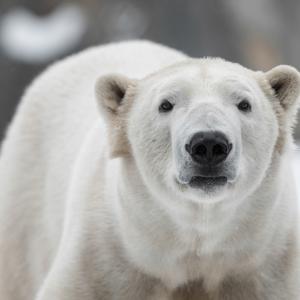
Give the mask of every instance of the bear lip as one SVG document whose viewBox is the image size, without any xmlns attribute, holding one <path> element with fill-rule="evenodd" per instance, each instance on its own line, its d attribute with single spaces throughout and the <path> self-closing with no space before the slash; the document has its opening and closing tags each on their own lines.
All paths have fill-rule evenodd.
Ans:
<svg viewBox="0 0 300 300">
<path fill-rule="evenodd" d="M 225 176 L 218 176 L 214 177 L 204 176 L 193 176 L 190 181 L 189 184 L 190 187 L 195 188 L 202 188 L 209 189 L 218 186 L 222 186 L 228 183 L 228 178 Z"/>
</svg>

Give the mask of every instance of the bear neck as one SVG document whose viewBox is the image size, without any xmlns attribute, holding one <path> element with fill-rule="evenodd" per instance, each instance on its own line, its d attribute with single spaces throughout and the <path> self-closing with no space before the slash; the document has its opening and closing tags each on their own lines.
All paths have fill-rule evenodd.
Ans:
<svg viewBox="0 0 300 300">
<path fill-rule="evenodd" d="M 279 177 L 280 172 L 285 174 L 289 173 L 280 169 L 288 165 L 284 158 L 279 159 L 274 158 L 262 182 L 250 196 L 236 201 L 224 201 L 213 204 L 204 204 L 186 203 L 180 212 L 177 210 L 167 209 L 161 205 L 163 199 L 159 199 L 152 194 L 144 183 L 136 167 L 132 161 L 120 164 L 120 169 L 118 173 L 122 180 L 118 180 L 118 189 L 117 203 L 120 217 L 119 221 L 123 244 L 129 257 L 143 272 L 162 279 L 167 286 L 175 288 L 191 280 L 201 278 L 210 285 L 214 286 L 221 282 L 232 269 L 236 268 L 240 270 L 249 268 L 249 264 L 254 270 L 268 256 L 265 248 L 271 247 L 271 243 L 283 242 L 281 232 L 286 231 L 291 224 L 287 218 L 292 212 L 288 210 L 282 191 L 289 180 L 289 176 Z M 181 262 L 188 257 L 196 257 L 201 264 L 193 266 Z M 212 279 L 207 273 L 207 269 L 211 269 Z M 265 237 L 273 237 L 264 244 Z M 280 215 L 286 210 L 285 219 Z M 219 270 L 222 265 L 222 272 Z"/>
</svg>

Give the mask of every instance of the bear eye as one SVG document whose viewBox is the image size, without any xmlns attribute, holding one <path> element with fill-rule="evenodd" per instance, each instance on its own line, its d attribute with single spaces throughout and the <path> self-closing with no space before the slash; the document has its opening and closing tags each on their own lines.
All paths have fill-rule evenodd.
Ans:
<svg viewBox="0 0 300 300">
<path fill-rule="evenodd" d="M 162 113 L 171 111 L 172 110 L 174 105 L 167 100 L 163 100 L 159 107 L 159 112 L 163 112 Z"/>
<path fill-rule="evenodd" d="M 251 106 L 251 105 L 248 100 L 241 100 L 243 101 L 239 102 L 237 106 L 240 111 L 246 112 L 250 112 L 252 107 Z"/>
</svg>

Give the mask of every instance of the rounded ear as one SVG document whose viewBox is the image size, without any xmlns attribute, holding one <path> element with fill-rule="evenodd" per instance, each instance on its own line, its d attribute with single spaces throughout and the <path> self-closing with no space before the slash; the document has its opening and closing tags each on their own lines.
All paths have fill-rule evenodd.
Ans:
<svg viewBox="0 0 300 300">
<path fill-rule="evenodd" d="M 112 113 L 116 114 L 125 97 L 126 92 L 129 86 L 131 85 L 132 81 L 126 77 L 122 75 L 116 74 L 111 74 L 100 77 L 97 81 L 95 87 L 95 92 L 99 107 L 108 113 Z"/>
<path fill-rule="evenodd" d="M 108 136 L 110 155 L 112 158 L 130 154 L 130 148 L 127 136 L 127 115 L 131 106 L 134 95 L 135 87 L 135 80 L 132 80 L 122 75 L 116 74 L 111 74 L 100 77 L 96 82 L 95 89 L 96 99 L 101 112 L 103 113 L 108 129 Z"/>
<path fill-rule="evenodd" d="M 295 107 L 295 103 L 296 104 L 299 97 L 300 89 L 300 75 L 298 71 L 294 68 L 290 66 L 284 65 L 280 65 L 276 67 L 265 73 L 266 78 L 274 92 L 276 98 L 278 99 L 281 106 L 285 111 L 287 111 Z"/>
</svg>

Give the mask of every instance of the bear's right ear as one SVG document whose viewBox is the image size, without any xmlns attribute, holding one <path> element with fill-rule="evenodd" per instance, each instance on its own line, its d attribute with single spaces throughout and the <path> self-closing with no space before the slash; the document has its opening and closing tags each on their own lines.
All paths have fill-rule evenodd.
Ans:
<svg viewBox="0 0 300 300">
<path fill-rule="evenodd" d="M 105 75 L 99 78 L 96 83 L 95 89 L 96 97 L 98 101 L 98 104 L 101 110 L 104 110 L 105 113 L 114 114 L 118 114 L 121 105 L 124 104 L 124 101 L 127 89 L 135 82 L 122 75 L 116 74 L 108 74 L 110 75 Z"/>
<path fill-rule="evenodd" d="M 108 133 L 110 152 L 110 157 L 117 157 L 131 153 L 127 136 L 127 115 L 131 106 L 134 95 L 135 80 L 132 80 L 122 75 L 116 74 L 111 74 L 109 75 L 104 75 L 97 80 L 95 87 L 95 92 L 98 105 L 105 118 L 108 128 Z"/>
</svg>

